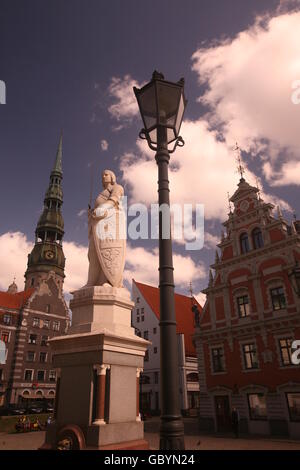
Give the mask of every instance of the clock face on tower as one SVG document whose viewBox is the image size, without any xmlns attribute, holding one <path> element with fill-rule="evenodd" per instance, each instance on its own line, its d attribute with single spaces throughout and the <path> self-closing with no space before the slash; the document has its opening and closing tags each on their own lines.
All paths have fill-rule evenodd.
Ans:
<svg viewBox="0 0 300 470">
<path fill-rule="evenodd" d="M 45 258 L 48 260 L 50 260 L 54 258 L 54 253 L 51 251 L 46 251 L 45 254 Z"/>
</svg>

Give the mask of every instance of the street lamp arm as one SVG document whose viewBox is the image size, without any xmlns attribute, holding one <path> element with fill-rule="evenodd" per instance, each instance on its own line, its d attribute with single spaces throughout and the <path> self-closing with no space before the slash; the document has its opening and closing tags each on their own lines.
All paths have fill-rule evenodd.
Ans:
<svg viewBox="0 0 300 470">
<path fill-rule="evenodd" d="M 158 149 L 156 145 L 156 147 L 152 144 L 148 134 L 144 128 L 140 130 L 139 137 L 143 140 L 147 140 L 148 145 L 152 150 L 157 151 Z M 175 142 L 173 149 L 168 151 L 170 154 L 174 152 L 177 146 L 180 147 L 182 147 L 186 144 L 181 136 L 178 136 Z"/>
</svg>

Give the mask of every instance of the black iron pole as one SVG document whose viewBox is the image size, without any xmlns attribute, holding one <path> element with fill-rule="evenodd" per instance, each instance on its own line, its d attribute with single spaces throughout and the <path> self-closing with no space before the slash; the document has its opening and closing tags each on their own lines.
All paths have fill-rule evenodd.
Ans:
<svg viewBox="0 0 300 470">
<path fill-rule="evenodd" d="M 159 208 L 165 207 L 159 213 L 159 277 L 160 299 L 160 377 L 161 403 L 160 444 L 160 449 L 165 450 L 184 450 L 184 428 L 182 418 L 180 411 L 179 389 L 178 351 L 177 342 L 174 291 L 174 285 L 171 232 L 164 238 L 163 224 L 170 224 L 170 202 L 169 193 L 168 166 L 170 157 L 167 146 L 166 128 L 159 126 L 157 130 L 157 152 L 155 157 L 158 167 L 158 184 Z M 163 215 L 167 220 L 163 220 Z"/>
</svg>

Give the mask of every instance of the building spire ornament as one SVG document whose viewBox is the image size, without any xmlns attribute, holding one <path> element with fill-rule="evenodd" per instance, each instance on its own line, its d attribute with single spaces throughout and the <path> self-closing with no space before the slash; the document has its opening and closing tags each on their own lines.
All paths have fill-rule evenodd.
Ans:
<svg viewBox="0 0 300 470">
<path fill-rule="evenodd" d="M 260 186 L 259 184 L 260 182 L 258 177 L 256 177 L 256 186 L 258 190 L 257 194 L 259 202 L 260 201 L 263 199 L 261 199 Z"/>
<path fill-rule="evenodd" d="M 213 285 L 213 276 L 211 268 L 209 271 L 209 287 L 212 287 Z"/>
<path fill-rule="evenodd" d="M 279 219 L 282 219 L 283 217 L 282 211 L 280 205 L 278 205 L 277 208 L 277 214 Z"/>
<path fill-rule="evenodd" d="M 232 214 L 232 209 L 231 205 L 230 196 L 229 192 L 227 192 L 228 204 L 229 214 Z"/>
<path fill-rule="evenodd" d="M 245 181 L 243 176 L 245 172 L 245 169 L 242 161 L 241 154 L 241 150 L 236 141 L 236 146 L 234 149 L 234 150 L 236 153 L 237 170 L 240 175 L 240 181 Z"/>
<path fill-rule="evenodd" d="M 215 255 L 215 264 L 219 263 L 220 260 L 218 250 L 216 250 Z"/>
</svg>

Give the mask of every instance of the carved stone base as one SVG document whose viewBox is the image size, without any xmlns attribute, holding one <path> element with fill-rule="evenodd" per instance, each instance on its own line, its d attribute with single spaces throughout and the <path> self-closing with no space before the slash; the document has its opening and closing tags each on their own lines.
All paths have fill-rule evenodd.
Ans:
<svg viewBox="0 0 300 470">
<path fill-rule="evenodd" d="M 70 307 L 72 310 L 72 325 L 68 332 L 69 335 L 94 332 L 100 329 L 106 329 L 116 334 L 124 336 L 134 336 L 134 330 L 131 326 L 131 311 L 134 305 L 130 298 L 128 291 L 124 288 L 115 288 L 108 285 L 104 286 L 85 287 L 72 293 L 74 297 L 70 302 Z"/>
</svg>

